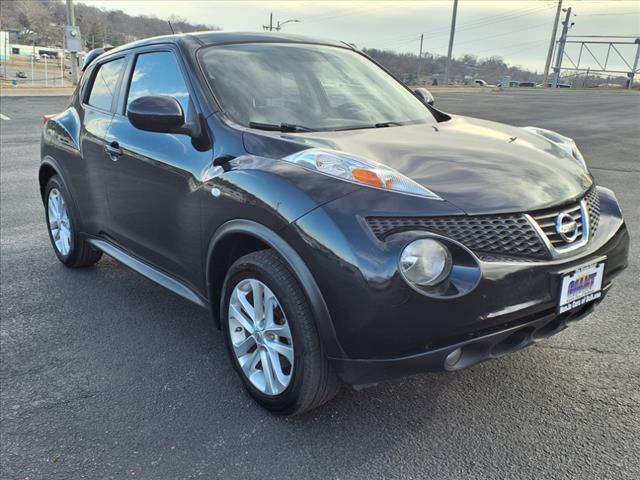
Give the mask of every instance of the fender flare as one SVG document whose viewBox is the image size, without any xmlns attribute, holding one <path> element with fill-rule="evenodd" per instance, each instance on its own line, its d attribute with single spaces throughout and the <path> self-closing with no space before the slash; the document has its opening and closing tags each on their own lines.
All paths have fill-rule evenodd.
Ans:
<svg viewBox="0 0 640 480">
<path fill-rule="evenodd" d="M 277 233 L 260 223 L 246 219 L 235 219 L 227 222 L 218 228 L 210 242 L 207 252 L 207 266 L 211 265 L 213 254 L 220 241 L 229 235 L 241 233 L 255 237 L 271 247 L 287 262 L 302 288 L 309 302 L 318 330 L 324 351 L 327 356 L 334 358 L 345 358 L 346 354 L 340 345 L 326 304 L 319 288 L 311 272 L 299 254 Z M 212 288 L 209 270 L 207 267 L 206 282 L 210 293 Z"/>
<path fill-rule="evenodd" d="M 44 203 L 44 188 L 47 185 L 40 185 L 40 179 L 41 173 L 46 166 L 54 170 L 56 175 L 58 175 L 67 188 L 68 187 L 64 179 L 63 171 L 61 167 L 57 161 L 53 157 L 46 155 L 42 160 L 39 166 L 38 171 L 38 180 L 39 186 L 41 190 L 41 197 Z"/>
<path fill-rule="evenodd" d="M 43 167 L 49 167 L 53 169 L 69 193 L 71 198 L 69 199 L 74 213 L 82 225 L 82 216 L 76 202 L 75 196 L 72 191 L 69 184 L 66 180 L 61 166 L 57 160 L 49 155 L 46 155 L 42 160 L 38 170 L 38 182 L 40 187 L 40 174 L 42 171 Z M 41 189 L 41 198 L 46 210 L 46 200 L 44 197 L 44 188 L 46 188 L 46 183 Z M 81 230 L 79 233 L 83 233 Z"/>
</svg>

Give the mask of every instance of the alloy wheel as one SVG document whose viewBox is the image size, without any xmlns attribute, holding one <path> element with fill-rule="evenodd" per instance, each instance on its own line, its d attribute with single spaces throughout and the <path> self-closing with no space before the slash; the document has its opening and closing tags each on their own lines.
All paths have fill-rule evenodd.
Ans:
<svg viewBox="0 0 640 480">
<path fill-rule="evenodd" d="M 291 380 L 294 366 L 294 354 L 293 341 L 290 328 L 283 310 L 276 296 L 264 283 L 255 279 L 244 279 L 236 285 L 230 297 L 228 313 L 228 322 L 232 351 L 246 377 L 253 386 L 264 394 L 274 396 L 284 392 Z"/>
<path fill-rule="evenodd" d="M 69 254 L 71 250 L 72 232 L 68 209 L 67 205 L 60 191 L 56 188 L 52 188 L 49 193 L 47 202 L 49 229 L 56 249 L 61 255 L 65 256 Z"/>
</svg>

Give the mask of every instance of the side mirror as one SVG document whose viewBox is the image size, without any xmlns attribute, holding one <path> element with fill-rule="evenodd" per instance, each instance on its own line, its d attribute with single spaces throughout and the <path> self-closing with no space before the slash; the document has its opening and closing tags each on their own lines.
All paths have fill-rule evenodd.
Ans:
<svg viewBox="0 0 640 480">
<path fill-rule="evenodd" d="M 420 100 L 424 103 L 428 105 L 433 105 L 434 103 L 434 98 L 430 91 L 425 88 L 418 88 L 414 90 L 414 95 Z"/>
<path fill-rule="evenodd" d="M 127 116 L 133 126 L 139 129 L 147 131 L 165 133 L 177 133 L 190 134 L 190 130 L 185 124 L 185 120 L 184 113 L 180 104 L 175 98 L 168 96 L 145 96 L 136 99 L 130 103 L 128 107 Z"/>
</svg>

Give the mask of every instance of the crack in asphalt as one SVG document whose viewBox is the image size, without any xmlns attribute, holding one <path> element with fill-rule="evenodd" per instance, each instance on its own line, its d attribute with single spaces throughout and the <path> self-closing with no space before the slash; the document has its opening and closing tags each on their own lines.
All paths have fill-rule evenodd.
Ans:
<svg viewBox="0 0 640 480">
<path fill-rule="evenodd" d="M 640 173 L 640 170 L 630 169 L 619 169 L 608 167 L 589 166 L 589 169 L 594 170 L 610 171 L 614 172 L 631 173 Z"/>
<path fill-rule="evenodd" d="M 51 402 L 47 402 L 43 405 L 39 405 L 24 409 L 16 412 L 15 416 L 12 419 L 9 415 L 3 416 L 3 421 L 9 421 L 27 418 L 33 413 L 52 410 L 75 403 L 79 401 L 82 402 L 99 396 L 102 392 L 83 392 L 81 394 L 66 398 L 55 400 Z"/>
<path fill-rule="evenodd" d="M 546 344 L 536 344 L 535 347 L 543 349 L 547 349 L 569 351 L 584 353 L 595 353 L 605 355 L 630 356 L 632 353 L 620 352 L 616 352 L 604 350 L 595 347 L 583 348 L 550 345 Z"/>
</svg>

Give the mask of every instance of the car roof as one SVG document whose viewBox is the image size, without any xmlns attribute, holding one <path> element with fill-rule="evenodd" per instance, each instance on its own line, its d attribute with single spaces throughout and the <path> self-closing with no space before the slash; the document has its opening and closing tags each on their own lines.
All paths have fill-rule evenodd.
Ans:
<svg viewBox="0 0 640 480">
<path fill-rule="evenodd" d="M 243 43 L 289 43 L 323 45 L 352 49 L 356 48 L 345 42 L 323 39 L 299 35 L 268 32 L 234 32 L 212 31 L 201 31 L 152 37 L 139 40 L 106 50 L 102 49 L 96 49 L 89 53 L 89 57 L 83 66 L 83 71 L 98 59 L 112 56 L 130 49 L 154 45 L 171 44 L 181 44 L 189 50 L 194 51 L 199 47 Z M 95 56 L 90 54 L 96 52 Z"/>
<path fill-rule="evenodd" d="M 277 42 L 286 43 L 304 43 L 330 45 L 343 47 L 347 46 L 344 42 L 322 39 L 300 35 L 269 32 L 234 32 L 212 31 L 198 32 L 189 34 L 194 36 L 205 45 L 215 45 L 233 43 L 258 43 L 262 42 L 269 43 Z"/>
<path fill-rule="evenodd" d="M 271 32 L 234 32 L 212 31 L 202 31 L 152 37 L 132 42 L 109 50 L 108 53 L 111 54 L 130 49 L 150 45 L 172 43 L 192 44 L 196 43 L 202 46 L 242 43 L 287 43 L 316 44 L 350 48 L 353 48 L 344 42 L 322 39 L 299 35 L 275 33 Z"/>
</svg>

